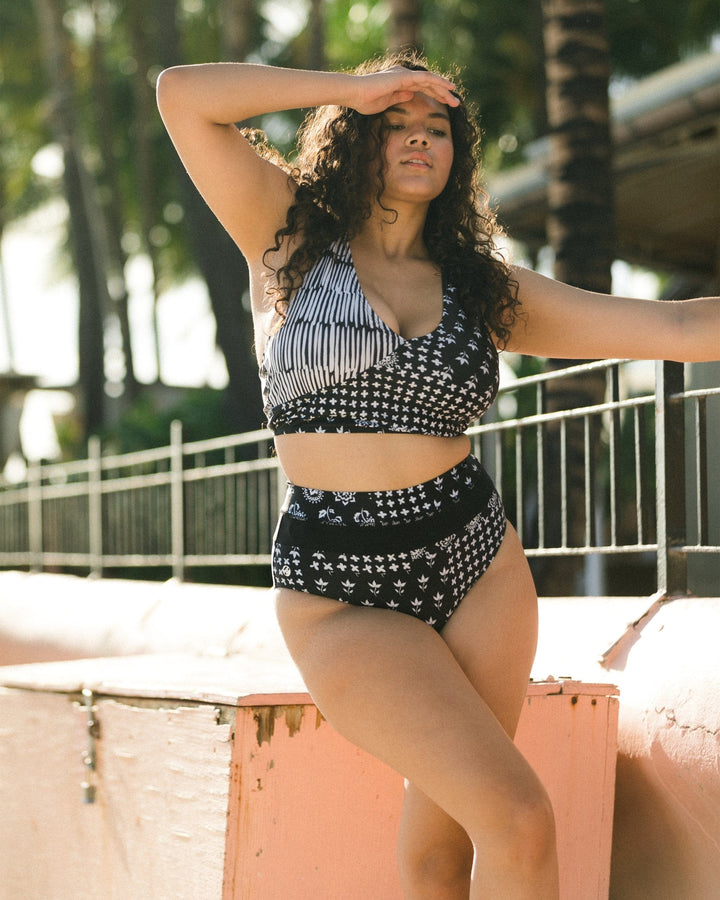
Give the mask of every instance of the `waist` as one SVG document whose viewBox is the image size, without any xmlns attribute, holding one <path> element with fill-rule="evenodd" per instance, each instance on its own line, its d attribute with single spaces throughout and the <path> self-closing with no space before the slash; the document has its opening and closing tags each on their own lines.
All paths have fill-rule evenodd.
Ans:
<svg viewBox="0 0 720 900">
<path fill-rule="evenodd" d="M 398 490 L 427 481 L 455 466 L 466 457 L 470 449 L 470 442 L 466 434 L 450 438 L 412 434 L 366 434 L 362 433 L 326 434 L 308 433 L 276 436 L 275 445 L 281 465 L 288 480 L 294 484 L 323 490 L 350 491 Z"/>
<path fill-rule="evenodd" d="M 427 482 L 401 489 L 382 491 L 335 491 L 289 485 L 275 537 L 277 543 L 307 547 L 308 540 L 317 541 L 317 548 L 362 554 L 387 552 L 398 537 L 405 551 L 447 538 L 474 522 L 479 527 L 481 517 L 503 517 L 502 504 L 491 479 L 477 459 L 469 453 L 461 462 Z"/>
</svg>

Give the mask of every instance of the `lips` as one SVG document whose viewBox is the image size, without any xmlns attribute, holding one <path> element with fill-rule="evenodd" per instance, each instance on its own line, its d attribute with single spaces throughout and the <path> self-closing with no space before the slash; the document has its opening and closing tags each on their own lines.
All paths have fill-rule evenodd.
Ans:
<svg viewBox="0 0 720 900">
<path fill-rule="evenodd" d="M 402 165 L 408 165 L 428 168 L 432 168 L 432 164 L 430 159 L 428 156 L 421 154 L 415 154 L 402 161 Z"/>
</svg>

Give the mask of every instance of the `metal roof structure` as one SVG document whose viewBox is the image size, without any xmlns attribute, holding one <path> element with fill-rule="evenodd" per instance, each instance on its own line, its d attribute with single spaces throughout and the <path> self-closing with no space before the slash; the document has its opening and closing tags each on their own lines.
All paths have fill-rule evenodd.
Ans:
<svg viewBox="0 0 720 900">
<path fill-rule="evenodd" d="M 710 53 L 679 63 L 647 77 L 610 102 L 614 144 L 615 200 L 618 258 L 655 270 L 713 281 L 720 280 L 720 54 Z M 549 138 L 541 138 L 525 150 L 525 163 L 489 178 L 488 191 L 511 238 L 525 243 L 532 252 L 547 244 L 546 232 Z"/>
</svg>

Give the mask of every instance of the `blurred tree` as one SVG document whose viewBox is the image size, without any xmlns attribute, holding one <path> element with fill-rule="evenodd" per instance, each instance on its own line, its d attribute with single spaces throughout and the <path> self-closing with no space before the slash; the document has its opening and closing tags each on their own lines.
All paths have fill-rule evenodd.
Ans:
<svg viewBox="0 0 720 900">
<path fill-rule="evenodd" d="M 390 0 L 390 9 L 388 43 L 390 50 L 417 49 L 422 49 L 421 22 L 422 17 L 420 0 Z"/>
<path fill-rule="evenodd" d="M 63 177 L 65 197 L 68 205 L 75 269 L 78 278 L 79 300 L 79 383 L 83 417 L 86 433 L 94 433 L 104 425 L 105 396 L 103 317 L 108 304 L 107 283 L 100 237 L 102 226 L 93 194 L 90 176 L 83 157 L 80 124 L 76 112 L 74 76 L 68 36 L 63 23 L 64 10 L 62 0 L 34 0 L 50 89 L 50 123 L 56 139 L 62 148 L 64 167 Z"/>
<path fill-rule="evenodd" d="M 326 69 L 324 31 L 323 0 L 311 0 L 306 31 L 310 34 L 309 47 L 306 64 L 308 68 L 321 71 Z"/>
<path fill-rule="evenodd" d="M 551 145 L 547 227 L 548 241 L 554 252 L 554 276 L 563 282 L 592 291 L 610 293 L 615 244 L 612 162 L 609 99 L 610 59 L 607 34 L 605 0 L 542 0 L 547 80 L 547 106 Z M 567 514 L 568 541 L 575 547 L 585 544 L 584 488 L 585 438 L 582 420 L 566 422 L 564 448 L 560 423 L 547 425 L 544 452 L 545 531 L 548 545 L 561 545 L 561 519 Z M 586 374 L 547 383 L 544 410 L 551 412 L 602 403 L 605 386 L 605 373 Z M 546 595 L 582 593 L 576 580 L 585 563 L 581 557 L 539 559 L 532 567 L 539 593 Z M 548 371 L 568 367 L 569 360 L 547 360 Z M 565 456 L 568 471 L 562 472 L 561 457 Z M 599 443 L 595 433 L 588 453 Z M 562 508 L 562 488 L 566 494 L 566 509 Z"/>
<path fill-rule="evenodd" d="M 132 79 L 134 106 L 133 124 L 135 173 L 136 177 L 139 234 L 142 251 L 150 262 L 153 303 L 152 311 L 154 355 L 158 381 L 162 381 L 162 365 L 158 316 L 158 305 L 160 297 L 158 248 L 157 241 L 153 239 L 154 231 L 161 219 L 158 211 L 159 201 L 154 169 L 152 134 L 157 113 L 150 79 L 151 65 L 151 54 L 150 39 L 153 31 L 147 27 L 147 9 L 142 0 L 126 0 L 126 9 L 131 52 L 134 62 Z"/>
<path fill-rule="evenodd" d="M 94 138 L 103 164 L 99 176 L 106 186 L 106 202 L 100 206 L 105 215 L 107 242 L 107 260 L 110 294 L 118 320 L 124 366 L 123 382 L 124 386 L 123 405 L 129 405 L 137 396 L 140 388 L 135 372 L 132 338 L 129 319 L 129 293 L 125 275 L 128 256 L 123 245 L 125 221 L 119 164 L 115 148 L 118 130 L 116 108 L 109 83 L 107 59 L 108 30 L 115 19 L 107 16 L 107 7 L 95 0 L 90 3 L 93 20 L 89 67 L 94 126 Z M 157 347 L 158 338 L 156 329 L 155 342 Z"/>
<path fill-rule="evenodd" d="M 96 221 L 98 208 L 106 218 L 76 234 L 86 250 L 78 255 L 77 271 L 91 259 L 96 270 L 82 271 L 84 343 L 94 334 L 94 377 L 90 378 L 86 353 L 82 381 L 102 389 L 102 325 L 117 320 L 122 334 L 127 398 L 135 394 L 134 362 L 126 310 L 127 290 L 122 277 L 128 262 L 143 251 L 153 259 L 156 296 L 199 269 L 206 281 L 217 326 L 217 340 L 229 368 L 227 430 L 254 428 L 262 422 L 247 311 L 247 274 L 241 257 L 185 178 L 153 107 L 152 88 L 156 73 L 165 65 L 218 58 L 259 60 L 299 66 L 346 67 L 385 50 L 403 9 L 410 5 L 426 53 L 434 64 L 462 69 L 462 80 L 481 110 L 487 167 L 513 164 L 525 143 L 547 132 L 540 4 L 535 0 L 438 0 L 434 3 L 369 0 L 292 0 L 285 4 L 262 4 L 253 0 L 166 0 L 35 0 L 35 7 L 22 0 L 4 0 L 0 6 L 0 180 L 3 185 L 3 221 L 11 221 L 44 202 L 58 186 L 34 173 L 31 162 L 39 149 L 73 127 L 72 156 L 82 162 L 87 191 L 82 195 Z M 685 53 L 707 48 L 720 19 L 720 0 L 633 0 L 607 0 L 610 50 L 615 73 L 635 77 L 672 62 Z M 41 52 L 35 10 L 54 10 L 57 34 L 63 33 L 73 92 L 64 94 L 70 113 L 64 124 L 46 117 L 48 91 L 35 73 L 55 57 Z M 297 116 L 270 116 L 265 123 L 284 151 Z M 95 313 L 87 320 L 90 290 L 95 293 Z M 60 190 L 69 196 L 72 165 Z"/>
<path fill-rule="evenodd" d="M 179 182 L 190 244 L 197 264 L 207 285 L 216 324 L 216 340 L 224 355 L 228 374 L 226 417 L 228 433 L 251 430 L 261 427 L 263 423 L 261 398 L 257 382 L 257 365 L 253 350 L 253 332 L 249 306 L 249 280 L 247 266 L 240 252 L 197 192 L 176 157 L 173 170 Z M 155 32 L 159 36 L 154 56 L 159 69 L 187 60 L 178 26 L 179 10 L 176 0 L 161 0 L 156 5 Z M 224 4 L 222 12 L 229 15 L 234 35 L 252 34 L 254 6 L 251 2 L 240 5 Z M 231 48 L 233 54 L 249 50 L 249 44 L 236 45 Z M 238 26 L 244 21 L 244 29 Z"/>
</svg>

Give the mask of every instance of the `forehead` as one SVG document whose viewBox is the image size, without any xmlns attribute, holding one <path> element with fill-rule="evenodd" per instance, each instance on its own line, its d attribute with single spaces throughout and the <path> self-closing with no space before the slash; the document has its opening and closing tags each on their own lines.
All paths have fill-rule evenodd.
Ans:
<svg viewBox="0 0 720 900">
<path fill-rule="evenodd" d="M 402 116 L 417 115 L 422 115 L 428 118 L 442 119 L 446 121 L 450 121 L 450 117 L 446 106 L 433 98 L 421 93 L 416 93 L 412 100 L 394 105 L 387 109 L 385 113 L 395 113 Z"/>
</svg>

